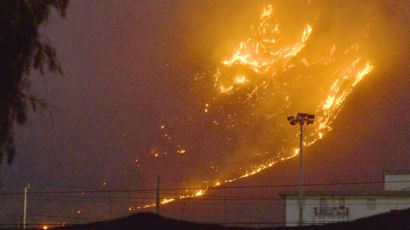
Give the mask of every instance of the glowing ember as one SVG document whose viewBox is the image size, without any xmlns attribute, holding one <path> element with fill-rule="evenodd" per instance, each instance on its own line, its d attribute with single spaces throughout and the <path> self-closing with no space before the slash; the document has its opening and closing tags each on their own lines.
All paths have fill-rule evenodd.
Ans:
<svg viewBox="0 0 410 230">
<path fill-rule="evenodd" d="M 202 190 L 200 190 L 196 193 L 195 194 L 196 197 L 204 195 L 204 191 Z"/>
<path fill-rule="evenodd" d="M 177 153 L 182 154 L 186 153 L 186 150 L 184 149 L 179 149 L 178 148 Z"/>
</svg>

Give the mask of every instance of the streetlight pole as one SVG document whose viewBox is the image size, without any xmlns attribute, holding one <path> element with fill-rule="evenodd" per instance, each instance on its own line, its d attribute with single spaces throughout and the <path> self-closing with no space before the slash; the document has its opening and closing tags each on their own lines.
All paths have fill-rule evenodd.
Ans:
<svg viewBox="0 0 410 230">
<path fill-rule="evenodd" d="M 304 205 L 303 182 L 303 128 L 304 122 L 300 122 L 300 142 L 299 161 L 300 161 L 299 186 L 299 225 L 303 225 L 303 213 Z"/>
<path fill-rule="evenodd" d="M 287 118 L 291 125 L 296 125 L 298 122 L 300 125 L 300 144 L 299 159 L 300 163 L 299 184 L 298 195 L 299 213 L 299 225 L 303 225 L 303 211 L 304 205 L 303 184 L 303 127 L 306 121 L 306 125 L 313 124 L 315 116 L 310 114 L 302 113 L 298 113 L 296 117 L 291 116 Z"/>
<path fill-rule="evenodd" d="M 27 213 L 27 204 L 28 190 L 30 189 L 30 185 L 29 183 L 25 186 L 24 193 L 24 199 L 23 216 L 23 229 L 26 229 Z"/>
</svg>

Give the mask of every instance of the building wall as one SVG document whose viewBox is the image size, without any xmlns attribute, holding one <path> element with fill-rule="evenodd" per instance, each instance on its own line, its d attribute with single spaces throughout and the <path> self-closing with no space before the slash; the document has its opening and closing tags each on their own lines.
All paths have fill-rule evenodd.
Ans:
<svg viewBox="0 0 410 230">
<path fill-rule="evenodd" d="M 386 174 L 384 175 L 384 179 L 385 183 L 384 186 L 385 191 L 397 191 L 410 190 L 410 173 L 408 174 Z"/>
<path fill-rule="evenodd" d="M 342 197 L 325 197 L 321 199 L 320 197 L 305 197 L 304 214 L 304 224 L 314 224 L 339 221 L 349 221 L 390 211 L 395 210 L 410 208 L 410 197 L 393 198 L 389 197 L 371 197 L 359 196 L 357 197 L 344 197 L 344 207 L 346 207 L 348 211 L 345 220 L 342 215 L 336 217 L 332 215 L 327 218 L 320 218 L 315 213 L 315 207 L 317 211 L 322 207 L 329 207 L 338 208 L 343 205 Z M 286 226 L 295 226 L 298 224 L 299 214 L 299 208 L 297 200 L 297 197 L 287 197 L 286 202 Z"/>
</svg>

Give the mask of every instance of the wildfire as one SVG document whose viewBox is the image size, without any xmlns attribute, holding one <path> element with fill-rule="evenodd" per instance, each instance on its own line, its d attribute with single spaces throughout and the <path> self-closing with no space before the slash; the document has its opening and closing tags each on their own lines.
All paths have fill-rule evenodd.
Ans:
<svg viewBox="0 0 410 230">
<path fill-rule="evenodd" d="M 287 160 L 300 154 L 297 147 L 298 134 L 297 130 L 283 131 L 288 125 L 285 117 L 304 108 L 316 115 L 315 125 L 311 127 L 303 142 L 303 146 L 310 146 L 332 129 L 332 125 L 343 105 L 357 84 L 373 71 L 374 66 L 362 53 L 359 42 L 347 45 L 332 41 L 330 34 L 329 42 L 315 41 L 315 22 L 305 22 L 294 27 L 299 29 L 292 32 L 292 37 L 286 28 L 275 15 L 275 8 L 270 3 L 260 12 L 259 23 L 254 28 L 252 35 L 242 40 L 232 54 L 220 62 L 214 72 L 196 74 L 193 80 L 198 82 L 211 81 L 214 88 L 208 90 L 209 95 L 199 109 L 215 130 L 214 134 L 218 136 L 221 143 L 217 153 L 229 153 L 228 167 L 224 168 L 222 163 L 211 166 L 212 173 L 207 173 L 209 182 L 204 189 L 186 191 L 185 195 L 171 197 L 160 201 L 164 204 L 181 199 L 204 196 L 208 187 L 215 187 L 254 175 L 274 165 L 278 162 Z M 170 124 L 160 126 L 161 135 L 170 143 L 177 146 L 177 153 L 183 154 L 187 151 L 179 146 L 184 146 L 175 141 L 177 133 L 171 139 L 167 129 Z M 192 145 L 189 149 L 190 153 L 199 152 L 208 154 L 208 148 L 193 150 Z M 158 157 L 163 153 L 154 147 L 150 152 L 154 157 Z M 190 134 L 183 129 L 179 135 L 188 139 Z M 267 151 L 273 145 L 265 140 L 276 141 L 275 149 Z M 246 143 L 237 148 L 233 143 L 240 144 L 243 139 Z M 149 204 L 138 208 L 152 207 L 156 204 Z M 207 146 L 200 142 L 199 146 Z M 188 121 L 193 120 L 189 115 Z M 276 139 L 271 140 L 273 134 Z M 210 160 L 204 156 L 203 160 Z"/>
</svg>

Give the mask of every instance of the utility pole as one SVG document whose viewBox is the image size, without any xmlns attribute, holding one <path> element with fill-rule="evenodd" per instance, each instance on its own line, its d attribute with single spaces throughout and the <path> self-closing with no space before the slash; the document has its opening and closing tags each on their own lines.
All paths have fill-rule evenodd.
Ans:
<svg viewBox="0 0 410 230">
<path fill-rule="evenodd" d="M 111 221 L 113 219 L 112 216 L 112 199 L 110 194 L 109 197 L 109 220 Z"/>
<path fill-rule="evenodd" d="M 160 175 L 157 175 L 157 184 L 156 199 L 156 214 L 159 215 L 160 213 Z"/>
<path fill-rule="evenodd" d="M 306 121 L 306 125 L 313 124 L 315 116 L 310 114 L 302 113 L 298 113 L 296 117 L 292 116 L 291 116 L 287 118 L 291 125 L 294 125 L 298 123 L 300 124 L 300 144 L 299 159 L 300 163 L 299 184 L 298 195 L 299 215 L 299 225 L 303 225 L 303 214 L 304 204 L 303 183 L 303 126 Z"/>
<path fill-rule="evenodd" d="M 27 213 L 27 203 L 28 191 L 30 188 L 30 183 L 26 184 L 24 191 L 24 199 L 23 216 L 23 229 L 26 229 Z"/>
</svg>

